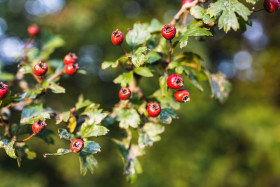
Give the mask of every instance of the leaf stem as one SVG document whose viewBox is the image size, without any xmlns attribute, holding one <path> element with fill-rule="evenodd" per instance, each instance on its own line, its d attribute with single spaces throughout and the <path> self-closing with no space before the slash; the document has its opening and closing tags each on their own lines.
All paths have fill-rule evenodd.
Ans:
<svg viewBox="0 0 280 187">
<path fill-rule="evenodd" d="M 256 12 L 263 11 L 265 9 L 263 8 L 256 10 L 251 10 L 250 12 L 251 14 Z"/>
</svg>

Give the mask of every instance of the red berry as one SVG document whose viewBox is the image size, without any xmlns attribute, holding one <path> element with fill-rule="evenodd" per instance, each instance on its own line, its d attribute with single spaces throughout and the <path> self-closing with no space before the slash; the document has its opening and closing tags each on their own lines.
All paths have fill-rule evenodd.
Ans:
<svg viewBox="0 0 280 187">
<path fill-rule="evenodd" d="M 264 1 L 263 5 L 265 10 L 270 13 L 274 12 L 278 10 L 280 6 L 279 0 L 264 0 Z"/>
<path fill-rule="evenodd" d="M 179 89 L 183 87 L 184 83 L 184 81 L 182 77 L 176 74 L 172 74 L 174 75 L 170 75 L 167 79 L 167 84 L 169 88 L 175 89 Z"/>
<path fill-rule="evenodd" d="M 75 53 L 68 53 L 64 58 L 64 62 L 67 66 L 67 64 L 71 64 L 76 63 L 78 58 Z"/>
<path fill-rule="evenodd" d="M 65 73 L 69 75 L 73 75 L 77 72 L 79 68 L 77 63 L 73 63 L 75 64 L 67 64 L 65 67 Z"/>
<path fill-rule="evenodd" d="M 7 84 L 6 86 L 2 81 L 0 84 L 0 100 L 4 99 L 7 95 L 9 91 Z"/>
<path fill-rule="evenodd" d="M 119 97 L 121 100 L 125 100 L 130 98 L 131 94 L 131 92 L 129 88 L 125 87 L 124 87 L 120 89 L 119 92 Z"/>
<path fill-rule="evenodd" d="M 47 73 L 48 69 L 48 65 L 47 67 L 46 63 L 42 62 L 38 62 L 40 63 L 37 63 L 34 67 L 33 71 L 36 76 L 43 76 Z"/>
<path fill-rule="evenodd" d="M 117 29 L 117 30 L 112 33 L 111 38 L 113 44 L 117 46 L 117 45 L 121 45 L 123 41 L 123 33 Z"/>
<path fill-rule="evenodd" d="M 161 110 L 161 108 L 159 104 L 157 103 L 150 103 L 147 108 L 147 113 L 148 111 L 149 116 L 154 117 L 158 116 L 160 114 Z"/>
<path fill-rule="evenodd" d="M 83 140 L 79 139 L 76 139 L 72 140 L 72 141 L 70 145 L 71 150 L 76 153 L 80 152 L 84 148 L 84 144 Z"/>
<path fill-rule="evenodd" d="M 174 99 L 175 97 L 176 101 L 181 102 L 185 102 L 183 103 L 188 102 L 190 101 L 190 94 L 187 90 L 183 90 L 184 89 L 177 91 L 174 95 Z"/>
<path fill-rule="evenodd" d="M 35 24 L 33 24 L 29 26 L 27 30 L 30 36 L 34 36 L 38 35 L 40 31 L 39 27 Z"/>
<path fill-rule="evenodd" d="M 171 40 L 175 37 L 176 33 L 176 29 L 174 25 L 170 24 L 165 25 L 162 29 L 162 36 L 167 40 Z"/>
<path fill-rule="evenodd" d="M 181 5 L 183 6 L 184 5 L 187 3 L 192 3 L 194 1 L 192 0 L 183 0 Z"/>
<path fill-rule="evenodd" d="M 44 130 L 44 129 L 47 124 L 46 125 L 45 121 L 39 120 L 37 121 L 35 121 L 32 126 L 32 131 L 36 134 L 37 134 Z"/>
</svg>

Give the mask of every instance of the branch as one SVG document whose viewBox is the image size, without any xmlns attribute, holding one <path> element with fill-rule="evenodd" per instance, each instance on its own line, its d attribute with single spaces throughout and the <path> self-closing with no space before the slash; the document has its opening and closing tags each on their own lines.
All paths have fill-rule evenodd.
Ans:
<svg viewBox="0 0 280 187">
<path fill-rule="evenodd" d="M 201 2 L 205 2 L 205 0 L 195 0 L 191 3 L 185 3 L 174 17 L 172 21 L 171 20 L 171 24 L 175 24 L 185 12 L 186 11 L 192 7 L 196 6 L 197 4 Z"/>
</svg>

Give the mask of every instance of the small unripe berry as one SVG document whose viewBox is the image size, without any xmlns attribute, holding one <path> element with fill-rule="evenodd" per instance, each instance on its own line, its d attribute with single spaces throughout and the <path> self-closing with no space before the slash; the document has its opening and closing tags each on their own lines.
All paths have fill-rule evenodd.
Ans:
<svg viewBox="0 0 280 187">
<path fill-rule="evenodd" d="M 112 33 L 111 38 L 113 44 L 117 46 L 117 45 L 121 45 L 123 41 L 123 39 L 124 37 L 122 32 L 117 29 L 117 30 Z"/>
<path fill-rule="evenodd" d="M 32 131 L 36 134 L 37 134 L 43 131 L 45 127 L 47 124 L 46 125 L 45 121 L 39 120 L 37 121 L 35 121 L 32 126 Z"/>
<path fill-rule="evenodd" d="M 165 25 L 162 29 L 162 36 L 167 40 L 171 40 L 175 37 L 176 33 L 176 29 L 174 25 L 170 24 Z"/>
<path fill-rule="evenodd" d="M 2 81 L 0 84 L 0 100 L 4 99 L 7 95 L 9 91 L 7 84 L 6 86 Z"/>
<path fill-rule="evenodd" d="M 76 153 L 80 152 L 84 148 L 84 144 L 83 140 L 79 139 L 76 139 L 72 140 L 72 141 L 70 145 L 71 150 Z"/>
<path fill-rule="evenodd" d="M 40 63 L 37 63 L 34 67 L 33 71 L 36 76 L 43 76 L 47 73 L 48 69 L 48 65 L 47 67 L 46 63 L 42 62 L 38 62 Z"/>
<path fill-rule="evenodd" d="M 183 87 L 184 83 L 184 81 L 182 77 L 176 74 L 172 74 L 174 75 L 170 75 L 167 79 L 167 84 L 169 88 L 175 89 L 179 89 Z"/>
<path fill-rule="evenodd" d="M 184 5 L 187 3 L 192 3 L 194 1 L 192 0 L 183 0 L 181 5 L 183 6 Z"/>
<path fill-rule="evenodd" d="M 29 28 L 27 30 L 30 36 L 34 36 L 38 35 L 40 31 L 39 27 L 35 24 L 33 24 L 27 27 Z"/>
<path fill-rule="evenodd" d="M 120 89 L 119 92 L 119 97 L 121 100 L 125 100 L 130 98 L 131 94 L 131 92 L 129 88 L 125 87 L 124 87 Z"/>
<path fill-rule="evenodd" d="M 174 96 L 175 100 L 179 102 L 186 103 L 184 102 L 189 102 L 190 100 L 190 93 L 186 90 L 180 90 L 178 91 L 174 94 Z"/>
<path fill-rule="evenodd" d="M 77 63 L 73 63 L 75 64 L 67 64 L 65 67 L 65 73 L 69 75 L 73 75 L 78 71 L 79 67 Z"/>
<path fill-rule="evenodd" d="M 154 117 L 158 116 L 160 114 L 161 110 L 161 108 L 159 104 L 157 103 L 150 103 L 147 108 L 147 113 L 148 111 L 149 116 Z"/>
<path fill-rule="evenodd" d="M 64 62 L 67 66 L 67 64 L 71 64 L 76 63 L 78 58 L 75 53 L 68 53 L 64 58 Z"/>
<path fill-rule="evenodd" d="M 280 6 L 279 0 L 264 0 L 264 1 L 263 5 L 265 10 L 270 13 L 276 12 L 279 8 Z"/>
</svg>

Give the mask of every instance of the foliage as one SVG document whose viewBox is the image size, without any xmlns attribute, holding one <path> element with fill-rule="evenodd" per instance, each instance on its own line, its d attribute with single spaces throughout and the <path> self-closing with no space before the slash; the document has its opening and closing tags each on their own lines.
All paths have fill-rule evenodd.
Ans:
<svg viewBox="0 0 280 187">
<path fill-rule="evenodd" d="M 68 111 L 58 112 L 54 109 L 44 108 L 43 95 L 49 91 L 55 94 L 65 94 L 65 89 L 58 83 L 62 77 L 63 64 L 62 60 L 54 59 L 49 59 L 56 48 L 63 46 L 65 42 L 58 36 L 42 35 L 42 47 L 26 46 L 22 59 L 18 66 L 19 68 L 16 77 L 12 74 L 1 71 L 0 80 L 5 81 L 10 85 L 17 77 L 21 77 L 18 84 L 22 92 L 17 94 L 11 93 L 1 102 L 1 119 L 4 118 L 4 111 L 14 109 L 21 113 L 21 118 L 18 124 L 12 125 L 8 123 L 3 124 L 7 129 L 1 136 L 0 147 L 4 149 L 9 157 L 17 160 L 19 167 L 23 158 L 34 159 L 36 155 L 25 142 L 20 141 L 18 137 L 30 134 L 29 125 L 38 120 L 49 120 L 54 119 L 59 126 L 58 133 L 59 138 L 70 142 L 74 139 L 79 138 L 83 139 L 85 145 L 83 149 L 78 155 L 80 163 L 80 171 L 83 176 L 89 171 L 93 174 L 98 164 L 94 155 L 101 151 L 100 145 L 92 139 L 97 141 L 98 137 L 106 135 L 109 131 L 109 126 L 117 124 L 123 133 L 123 138 L 112 138 L 119 149 L 124 165 L 124 172 L 129 182 L 134 182 L 142 169 L 139 158 L 145 154 L 145 150 L 156 142 L 161 140 L 160 134 L 164 132 L 165 128 L 171 128 L 172 120 L 180 117 L 176 112 L 181 106 L 173 98 L 173 93 L 166 85 L 167 76 L 173 73 L 179 74 L 190 81 L 200 92 L 206 90 L 203 83 L 208 81 L 213 97 L 224 103 L 229 95 L 232 86 L 221 73 L 210 73 L 199 54 L 192 52 L 186 52 L 181 49 L 188 46 L 190 37 L 201 38 L 215 35 L 213 28 L 217 22 L 219 28 L 226 32 L 239 29 L 240 24 L 248 23 L 249 9 L 237 0 L 219 0 L 206 7 L 203 3 L 188 7 L 194 19 L 189 26 L 177 19 L 175 25 L 178 30 L 169 53 L 169 42 L 162 38 L 160 32 L 164 24 L 154 18 L 150 23 L 135 23 L 126 35 L 126 41 L 130 49 L 128 53 L 112 62 L 106 60 L 102 65 L 102 69 L 112 68 L 123 70 L 122 74 L 118 75 L 113 82 L 123 87 L 129 87 L 133 94 L 132 99 L 128 101 L 121 101 L 115 105 L 111 112 L 104 112 L 99 105 L 85 99 L 81 95 L 73 108 Z M 42 80 L 34 77 L 36 83 L 26 81 L 25 76 L 33 75 L 32 68 L 39 61 L 46 61 L 49 68 L 49 74 Z M 154 92 L 146 97 L 139 85 L 142 78 L 157 79 L 159 84 L 153 86 Z M 160 116 L 156 118 L 150 118 L 146 111 L 146 105 L 150 102 L 159 102 L 162 108 Z M 59 156 L 72 153 L 70 148 L 60 148 L 54 153 L 47 153 L 43 156 Z M 38 136 L 48 143 L 52 143 L 51 132 L 46 130 Z M 169 62 L 169 55 L 173 56 Z"/>
</svg>

